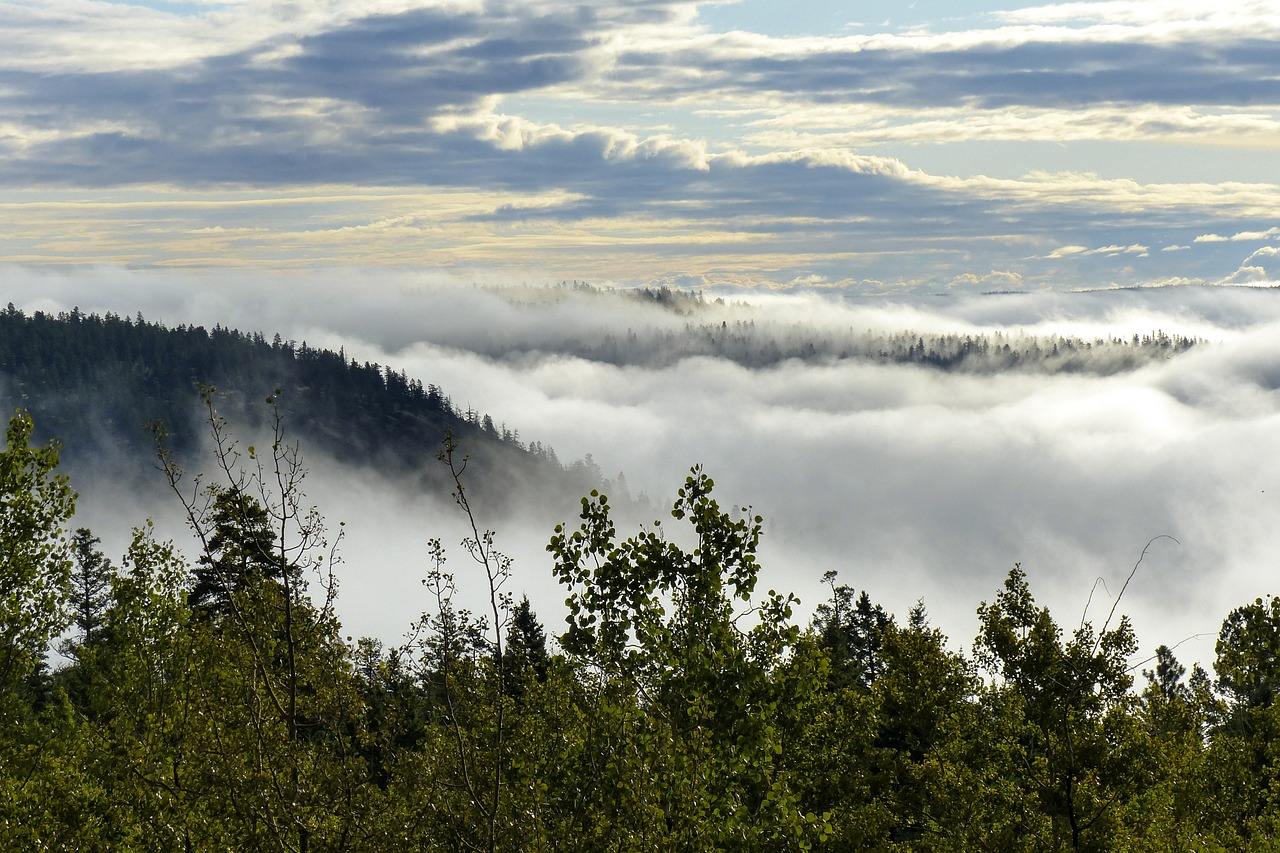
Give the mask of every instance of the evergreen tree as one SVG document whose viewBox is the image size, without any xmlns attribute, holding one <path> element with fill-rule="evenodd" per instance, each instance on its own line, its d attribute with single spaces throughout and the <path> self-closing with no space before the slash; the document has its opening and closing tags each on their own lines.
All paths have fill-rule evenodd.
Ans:
<svg viewBox="0 0 1280 853">
<path fill-rule="evenodd" d="M 74 532 L 71 542 L 71 550 L 75 563 L 72 576 L 71 606 L 73 615 L 73 622 L 80 635 L 78 641 L 81 646 L 89 646 L 98 639 L 104 624 L 104 617 L 111 601 L 111 587 L 113 572 L 111 561 L 96 547 L 101 542 L 88 528 L 80 527 Z"/>
<path fill-rule="evenodd" d="M 503 671 L 509 693 L 518 696 L 523 694 L 525 681 L 531 678 L 540 681 L 546 679 L 549 660 L 545 630 L 533 611 L 526 594 L 511 612 L 503 654 Z"/>
<path fill-rule="evenodd" d="M 854 600 L 854 590 L 848 586 L 835 584 L 836 572 L 828 571 L 823 579 L 832 589 L 831 599 L 817 606 L 813 624 L 820 646 L 826 650 L 831 660 L 829 683 L 833 689 L 851 688 L 868 693 L 884 669 L 881 651 L 885 632 L 894 621 L 881 606 L 873 604 L 867 592 L 863 591 Z"/>
<path fill-rule="evenodd" d="M 244 492 L 238 485 L 214 489 L 211 519 L 211 529 L 204 551 L 192 573 L 193 581 L 189 599 L 191 606 L 197 610 L 216 615 L 225 615 L 235 607 L 233 596 L 253 584 L 266 580 L 280 580 L 283 571 L 276 553 L 275 536 L 268 513 L 258 500 Z"/>
</svg>

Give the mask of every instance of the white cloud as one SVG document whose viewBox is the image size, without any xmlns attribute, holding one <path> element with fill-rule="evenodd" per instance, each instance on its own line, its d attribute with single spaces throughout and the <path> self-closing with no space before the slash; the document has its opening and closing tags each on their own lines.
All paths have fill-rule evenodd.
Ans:
<svg viewBox="0 0 1280 853">
<path fill-rule="evenodd" d="M 1124 254 L 1132 254 L 1144 257 L 1149 254 L 1149 247 L 1141 244 L 1123 245 L 1112 244 L 1091 249 L 1085 246 L 1074 245 L 1058 247 L 1046 257 L 1054 259 L 1076 256 L 1084 257 L 1098 255 L 1112 257 Z"/>
<path fill-rule="evenodd" d="M 1130 254 L 1143 254 L 1148 252 L 1148 247 L 1136 244 L 1130 246 L 1112 245 L 1096 248 L 1091 250 L 1086 254 L 1100 254 L 1107 255 Z"/>
<path fill-rule="evenodd" d="M 1234 234 L 1230 239 L 1239 242 L 1265 240 L 1280 234 L 1280 228 L 1272 228 L 1262 231 L 1245 231 Z"/>
<path fill-rule="evenodd" d="M 1275 148 L 1280 118 L 1275 112 L 1196 108 L 1191 106 L 1115 106 L 1105 103 L 1079 106 L 1073 109 L 1042 109 L 1029 104 L 1016 110 L 1006 108 L 982 109 L 967 106 L 908 109 L 858 103 L 850 104 L 766 102 L 747 123 L 744 141 L 754 145 L 784 148 L 859 147 L 909 143 L 936 144 L 938 140 L 1021 142 L 1049 141 L 1060 143 L 1091 141 L 1184 143 L 1200 145 L 1214 143 L 1232 147 L 1249 144 L 1264 148 Z"/>
<path fill-rule="evenodd" d="M 844 299 L 818 296 L 753 295 L 757 309 L 726 307 L 726 323 L 752 319 L 758 332 L 822 337 L 866 330 L 1122 337 L 1162 330 L 1212 339 L 1194 352 L 1115 376 L 1008 374 L 982 376 L 856 361 L 785 362 L 757 370 L 706 357 L 624 368 L 570 354 L 575 346 L 611 335 L 680 333 L 688 319 L 608 297 L 507 300 L 489 292 L 385 275 L 360 278 L 361 300 L 351 301 L 352 276 L 290 278 L 178 277 L 104 270 L 95 274 L 9 275 L 17 302 L 144 314 L 169 321 L 258 327 L 402 368 L 536 440 L 551 444 L 566 460 L 590 452 L 609 475 L 623 470 L 632 489 L 666 501 L 693 462 L 706 464 L 726 505 L 749 502 L 769 520 L 763 556 L 767 584 L 799 591 L 809 607 L 822 597 L 820 574 L 830 568 L 901 615 L 921 595 L 939 625 L 961 644 L 974 635 L 976 603 L 994 594 L 1012 562 L 1022 561 L 1040 598 L 1068 623 L 1078 617 L 1095 577 L 1105 577 L 1113 594 L 1149 538 L 1174 534 L 1183 545 L 1156 545 L 1124 601 L 1146 649 L 1200 632 L 1211 638 L 1186 648 L 1208 658 L 1218 623 L 1231 607 L 1272 590 L 1269 553 L 1279 545 L 1267 496 L 1280 493 L 1280 440 L 1276 436 L 1280 306 L 1267 290 L 1186 287 L 1070 294 L 1036 292 L 991 296 Z M 421 605 L 413 596 L 423 531 L 450 533 L 448 513 L 340 470 L 314 494 L 330 519 L 345 519 L 355 536 L 343 591 L 354 626 L 399 630 Z M 503 545 L 517 555 L 519 577 L 554 630 L 560 596 L 547 573 L 538 530 L 491 519 Z"/>
<path fill-rule="evenodd" d="M 1225 284 L 1254 284 L 1280 281 L 1280 247 L 1264 246 L 1256 250 L 1244 260 L 1236 271 L 1220 281 Z"/>
<path fill-rule="evenodd" d="M 1224 29 L 1264 25 L 1280 27 L 1280 11 L 1271 0 L 1241 0 L 1228 7 L 1216 2 L 1176 0 L 1111 0 L 1107 2 L 1069 2 L 1029 7 L 995 13 L 1002 19 L 1018 23 L 1096 23 L 1119 24 L 1149 28 L 1182 28 L 1193 25 Z"/>
<path fill-rule="evenodd" d="M 470 132 L 475 138 L 493 143 L 499 150 L 512 151 L 552 144 L 579 146 L 585 142 L 598 149 L 601 159 L 608 161 L 662 158 L 671 161 L 673 168 L 706 171 L 709 167 L 707 147 L 702 141 L 673 138 L 668 135 L 655 135 L 642 138 L 635 134 L 608 127 L 581 125 L 566 129 L 554 124 L 538 124 L 519 117 L 488 113 L 478 113 L 470 115 L 443 115 L 433 119 L 432 126 L 438 133 Z"/>
<path fill-rule="evenodd" d="M 1198 235 L 1193 242 L 1198 243 L 1231 242 L 1248 242 L 1268 239 L 1280 233 L 1280 228 L 1271 228 L 1266 230 L 1238 232 L 1228 237 L 1214 233 Z"/>
<path fill-rule="evenodd" d="M 956 277 L 948 285 L 948 290 L 956 292 L 979 292 L 1021 290 L 1025 284 L 1022 277 L 1019 273 L 1008 271 L 998 271 L 994 270 L 982 275 L 966 273 Z"/>
<path fill-rule="evenodd" d="M 1087 254 L 1089 251 L 1088 247 L 1076 245 L 1069 245 L 1057 248 L 1048 256 L 1052 258 L 1059 258 L 1079 254 Z"/>
</svg>

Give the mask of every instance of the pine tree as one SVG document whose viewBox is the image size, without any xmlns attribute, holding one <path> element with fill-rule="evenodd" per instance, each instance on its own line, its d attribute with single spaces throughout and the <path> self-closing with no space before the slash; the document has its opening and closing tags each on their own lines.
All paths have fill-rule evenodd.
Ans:
<svg viewBox="0 0 1280 853">
<path fill-rule="evenodd" d="M 200 557 L 197 566 L 192 572 L 194 580 L 189 599 L 192 608 L 211 614 L 226 614 L 233 607 L 232 596 L 258 579 L 279 579 L 281 570 L 274 556 L 275 538 L 267 511 L 254 497 L 234 486 L 215 490 L 212 514 L 212 531 L 207 544 L 207 552 Z"/>
<path fill-rule="evenodd" d="M 81 527 L 76 530 L 71 540 L 71 550 L 75 563 L 71 580 L 71 605 L 74 625 L 80 633 L 79 642 L 80 646 L 88 646 L 99 639 L 103 627 L 105 614 L 111 603 L 111 581 L 114 570 L 110 560 L 96 547 L 101 541 L 87 528 Z"/>
<path fill-rule="evenodd" d="M 531 677 L 539 681 L 546 679 L 549 656 L 547 651 L 545 630 L 532 609 L 528 597 L 524 596 L 511 613 L 503 653 L 503 669 L 509 693 L 518 697 L 523 690 L 523 681 Z"/>
<path fill-rule="evenodd" d="M 814 627 L 820 646 L 828 653 L 831 663 L 829 684 L 832 689 L 852 688 L 864 692 L 869 691 L 884 669 L 881 651 L 884 633 L 894 621 L 881 606 L 873 604 L 865 590 L 854 600 L 854 590 L 846 585 L 835 585 L 836 573 L 830 570 L 823 577 L 832 590 L 831 599 L 815 608 Z"/>
</svg>

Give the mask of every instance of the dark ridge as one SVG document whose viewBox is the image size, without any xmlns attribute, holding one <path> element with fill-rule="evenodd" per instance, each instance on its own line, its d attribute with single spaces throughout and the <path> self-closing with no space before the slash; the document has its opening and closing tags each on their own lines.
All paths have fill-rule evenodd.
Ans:
<svg viewBox="0 0 1280 853">
<path fill-rule="evenodd" d="M 591 458 L 564 467 L 549 446 L 521 443 L 518 433 L 474 410 L 459 411 L 444 390 L 377 364 L 349 359 L 343 353 L 225 328 L 182 325 L 172 328 L 145 319 L 71 312 L 25 314 L 10 304 L 0 315 L 0 397 L 9 407 L 30 410 L 40 441 L 59 440 L 65 465 L 71 472 L 98 464 L 105 458 L 134 461 L 143 472 L 155 455 L 152 423 L 165 424 L 169 447 L 182 458 L 195 455 L 209 428 L 199 389 L 213 386 L 215 409 L 229 420 L 233 432 L 244 437 L 269 425 L 266 397 L 276 395 L 288 436 L 302 442 L 304 454 L 317 450 L 350 464 L 367 465 L 420 481 L 428 488 L 448 490 L 447 472 L 434 460 L 447 431 L 470 458 L 469 485 L 481 499 L 501 504 L 531 481 L 579 495 L 602 484 Z"/>
</svg>

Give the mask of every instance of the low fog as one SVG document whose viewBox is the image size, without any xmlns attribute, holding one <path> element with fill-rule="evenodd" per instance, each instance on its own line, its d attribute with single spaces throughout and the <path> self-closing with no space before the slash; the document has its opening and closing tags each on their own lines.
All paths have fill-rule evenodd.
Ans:
<svg viewBox="0 0 1280 853">
<path fill-rule="evenodd" d="M 1012 564 L 1021 562 L 1038 597 L 1068 629 L 1087 617 L 1100 626 L 1145 547 L 1146 553 L 1117 610 L 1130 615 L 1142 646 L 1136 664 L 1159 644 L 1177 645 L 1180 659 L 1211 662 L 1217 629 L 1231 608 L 1278 589 L 1272 571 L 1280 543 L 1280 290 L 1192 287 L 1071 293 L 843 297 L 839 294 L 708 293 L 692 315 L 614 294 L 563 288 L 486 288 L 406 274 L 335 273 L 327 277 L 272 278 L 101 270 L 56 274 L 9 270 L 10 299 L 23 310 L 137 313 L 169 325 L 214 323 L 337 349 L 440 386 L 459 408 L 487 412 L 527 441 L 550 445 L 565 462 L 591 455 L 607 477 L 624 476 L 629 493 L 648 497 L 658 518 L 694 463 L 713 475 L 722 506 L 750 505 L 766 518 L 762 587 L 794 591 L 802 597 L 801 620 L 825 597 L 820 577 L 829 569 L 902 618 L 918 599 L 956 646 L 968 647 L 977 629 L 975 608 L 995 595 Z M 429 602 L 421 585 L 428 536 L 444 540 L 467 602 L 478 608 L 482 584 L 461 550 L 462 522 L 454 506 L 407 492 L 380 474 L 309 454 L 308 493 L 333 525 L 346 522 L 339 606 L 347 632 L 395 643 Z M 1163 332 L 1203 341 L 1185 353 L 1148 359 L 1125 371 L 950 371 L 857 358 L 782 358 L 760 368 L 709 355 L 643 358 L 624 363 L 584 355 L 602 341 L 628 338 L 658 349 L 700 325 L 751 324 L 760 339 L 803 341 L 898 333 L 1119 338 Z M 520 518 L 481 518 L 516 562 L 511 591 L 527 593 L 551 633 L 559 632 L 564 594 L 550 577 L 548 515 L 572 521 L 576 508 L 536 506 Z M 118 495 L 109 476 L 81 482 L 81 518 L 118 551 L 128 527 L 154 516 L 164 536 L 184 540 L 181 518 L 157 474 L 155 493 Z"/>
</svg>

